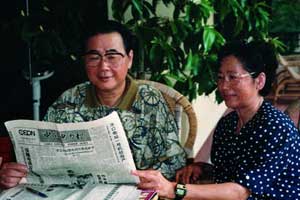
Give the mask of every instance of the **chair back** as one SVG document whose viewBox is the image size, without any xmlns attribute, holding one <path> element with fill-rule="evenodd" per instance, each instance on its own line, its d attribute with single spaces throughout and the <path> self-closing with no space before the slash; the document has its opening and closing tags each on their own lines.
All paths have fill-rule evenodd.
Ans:
<svg viewBox="0 0 300 200">
<path fill-rule="evenodd" d="M 298 129 L 299 131 L 300 129 L 300 99 L 295 99 L 297 100 L 294 100 L 288 103 L 288 105 L 284 111 L 284 113 L 288 115 L 294 123 L 294 124 Z"/>
<path fill-rule="evenodd" d="M 139 84 L 147 84 L 153 87 L 158 89 L 162 94 L 174 116 L 179 129 L 179 139 L 181 144 L 184 148 L 190 159 L 194 156 L 193 147 L 195 142 L 197 131 L 197 118 L 194 110 L 191 104 L 187 98 L 180 93 L 174 89 L 164 84 L 158 82 L 146 80 L 137 80 Z"/>
<path fill-rule="evenodd" d="M 278 98 L 282 97 L 287 98 L 299 98 L 300 96 L 300 55 L 288 55 L 286 56 L 278 55 L 278 60 L 280 65 L 279 68 L 280 69 L 277 73 L 276 78 L 276 80 L 274 84 L 274 102 L 276 102 Z"/>
</svg>

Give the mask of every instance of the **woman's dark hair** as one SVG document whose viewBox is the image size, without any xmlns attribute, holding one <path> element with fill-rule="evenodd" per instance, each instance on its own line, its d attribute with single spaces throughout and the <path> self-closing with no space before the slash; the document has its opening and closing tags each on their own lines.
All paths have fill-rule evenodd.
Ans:
<svg viewBox="0 0 300 200">
<path fill-rule="evenodd" d="M 88 29 L 84 35 L 85 46 L 90 37 L 92 37 L 98 34 L 100 34 L 111 33 L 116 32 L 120 34 L 122 38 L 124 47 L 127 54 L 131 51 L 129 50 L 133 50 L 136 48 L 137 42 L 135 35 L 133 35 L 131 31 L 124 25 L 116 21 L 110 20 L 106 20 L 108 21 L 94 23 L 93 26 L 88 27 L 87 29 Z"/>
<path fill-rule="evenodd" d="M 262 41 L 248 42 L 250 43 L 240 41 L 228 43 L 220 49 L 218 56 L 218 66 L 221 66 L 221 62 L 225 57 L 232 56 L 236 57 L 242 64 L 245 70 L 249 72 L 249 73 L 253 73 L 252 77 L 255 78 L 263 71 L 266 75 L 266 82 L 264 88 L 260 91 L 260 95 L 265 96 L 270 92 L 275 75 L 278 64 L 275 51 L 273 47 L 268 43 Z"/>
</svg>

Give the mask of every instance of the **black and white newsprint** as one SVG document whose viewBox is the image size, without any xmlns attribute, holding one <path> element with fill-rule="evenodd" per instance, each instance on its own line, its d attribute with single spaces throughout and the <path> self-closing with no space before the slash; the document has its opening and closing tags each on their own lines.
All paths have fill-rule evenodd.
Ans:
<svg viewBox="0 0 300 200">
<path fill-rule="evenodd" d="M 125 200 L 138 199 L 140 191 L 134 186 L 139 182 L 138 178 L 130 174 L 130 171 L 136 169 L 129 146 L 126 135 L 117 112 L 114 112 L 103 118 L 94 121 L 75 123 L 64 123 L 60 124 L 48 122 L 44 122 L 29 120 L 15 120 L 6 122 L 5 125 L 13 143 L 17 162 L 27 165 L 29 173 L 19 186 L 8 190 L 5 190 L 1 193 L 0 200 L 42 199 L 43 198 L 57 200 L 90 200 L 94 199 L 117 200 Z"/>
</svg>

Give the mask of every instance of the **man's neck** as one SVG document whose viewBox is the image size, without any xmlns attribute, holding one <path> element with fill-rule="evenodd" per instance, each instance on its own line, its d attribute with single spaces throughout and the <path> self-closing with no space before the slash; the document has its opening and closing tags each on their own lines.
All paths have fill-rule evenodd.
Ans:
<svg viewBox="0 0 300 200">
<path fill-rule="evenodd" d="M 100 91 L 96 90 L 96 92 L 97 98 L 102 105 L 105 105 L 111 107 L 115 107 L 121 102 L 124 92 L 126 88 L 126 81 L 120 88 L 116 89 L 113 91 Z"/>
</svg>

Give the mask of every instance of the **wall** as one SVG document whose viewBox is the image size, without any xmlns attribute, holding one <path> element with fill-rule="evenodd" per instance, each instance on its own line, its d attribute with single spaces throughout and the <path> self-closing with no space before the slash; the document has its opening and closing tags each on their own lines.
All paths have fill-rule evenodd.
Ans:
<svg viewBox="0 0 300 200">
<path fill-rule="evenodd" d="M 198 130 L 196 139 L 194 147 L 194 153 L 196 154 L 203 144 L 211 132 L 226 109 L 224 102 L 218 105 L 215 101 L 215 96 L 216 95 L 212 94 L 208 96 L 199 96 L 193 103 L 194 110 L 195 110 L 198 122 Z"/>
</svg>

